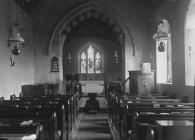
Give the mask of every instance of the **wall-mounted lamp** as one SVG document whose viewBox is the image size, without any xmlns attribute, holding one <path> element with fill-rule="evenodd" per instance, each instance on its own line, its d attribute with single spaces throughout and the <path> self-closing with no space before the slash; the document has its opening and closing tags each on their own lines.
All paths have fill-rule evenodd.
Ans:
<svg viewBox="0 0 195 140">
<path fill-rule="evenodd" d="M 118 53 L 116 49 L 114 54 L 115 62 L 115 63 L 119 63 L 118 60 Z"/>
<path fill-rule="evenodd" d="M 69 53 L 67 59 L 68 63 L 71 63 L 72 59 L 70 52 Z"/>
</svg>

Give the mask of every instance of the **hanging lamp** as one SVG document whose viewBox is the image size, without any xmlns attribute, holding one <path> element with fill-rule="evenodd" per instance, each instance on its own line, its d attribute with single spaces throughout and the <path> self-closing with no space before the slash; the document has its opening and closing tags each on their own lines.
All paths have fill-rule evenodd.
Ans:
<svg viewBox="0 0 195 140">
<path fill-rule="evenodd" d="M 20 26 L 17 21 L 17 3 L 16 5 L 16 19 L 12 26 L 12 28 L 10 30 L 10 34 L 8 38 L 8 46 L 10 49 L 13 55 L 19 55 L 21 53 L 21 49 L 24 45 L 25 42 L 23 37 L 21 36 L 22 30 L 20 27 Z"/>
</svg>

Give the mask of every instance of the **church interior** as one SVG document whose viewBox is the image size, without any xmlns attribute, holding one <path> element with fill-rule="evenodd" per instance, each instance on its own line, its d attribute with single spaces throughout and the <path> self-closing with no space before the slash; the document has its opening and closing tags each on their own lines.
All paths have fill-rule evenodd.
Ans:
<svg viewBox="0 0 195 140">
<path fill-rule="evenodd" d="M 0 122 L 0 140 L 194 140 L 194 110 L 195 78 L 195 0 L 71 0 L 0 0 L 0 7 Z"/>
</svg>

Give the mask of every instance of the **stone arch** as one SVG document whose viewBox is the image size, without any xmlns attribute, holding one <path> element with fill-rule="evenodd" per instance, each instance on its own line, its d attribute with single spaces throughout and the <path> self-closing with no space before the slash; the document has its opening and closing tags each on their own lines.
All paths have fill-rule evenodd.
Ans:
<svg viewBox="0 0 195 140">
<path fill-rule="evenodd" d="M 120 32 L 122 33 L 126 32 L 124 31 L 125 29 L 122 20 L 112 9 L 105 6 L 97 2 L 93 1 L 88 1 L 90 2 L 85 3 L 74 9 L 65 15 L 60 21 L 55 28 L 50 38 L 50 40 L 48 48 L 48 54 L 52 53 L 51 52 L 52 47 L 54 47 L 57 42 L 58 42 L 59 38 L 63 38 L 61 37 L 67 34 L 66 33 L 70 32 L 74 26 L 76 26 L 80 22 L 92 16 L 101 20 L 105 22 L 110 26 L 111 26 L 116 33 Z"/>
<path fill-rule="evenodd" d="M 111 8 L 105 6 L 98 2 L 94 1 L 90 1 L 88 2 L 83 4 L 76 8 L 75 8 L 69 12 L 62 18 L 54 29 L 52 35 L 51 35 L 49 44 L 48 49 L 48 55 L 52 55 L 53 50 L 57 50 L 55 55 L 57 55 L 59 59 L 59 81 L 63 81 L 63 60 L 62 62 L 63 54 L 63 45 L 66 40 L 68 34 L 76 25 L 90 17 L 98 18 L 99 19 L 104 22 L 113 29 L 114 32 L 116 33 L 120 43 L 120 45 L 123 50 L 122 52 L 124 52 L 125 46 L 125 33 L 127 33 L 126 25 L 124 27 L 124 23 L 118 14 L 114 12 Z M 126 70 L 125 69 L 125 64 L 123 64 L 122 69 Z M 62 91 L 62 89 L 60 85 L 60 91 Z M 125 55 L 123 55 L 123 60 L 125 57 Z"/>
</svg>

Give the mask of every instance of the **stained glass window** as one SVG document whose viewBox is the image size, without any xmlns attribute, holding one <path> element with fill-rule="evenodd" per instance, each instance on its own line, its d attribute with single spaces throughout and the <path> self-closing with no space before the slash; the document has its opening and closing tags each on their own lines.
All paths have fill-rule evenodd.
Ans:
<svg viewBox="0 0 195 140">
<path fill-rule="evenodd" d="M 86 73 L 86 56 L 85 52 L 82 52 L 81 57 L 81 73 Z"/>
<path fill-rule="evenodd" d="M 94 48 L 90 45 L 87 52 L 88 54 L 88 73 L 94 73 Z"/>
<path fill-rule="evenodd" d="M 102 70 L 102 57 L 100 53 L 96 48 L 91 45 L 88 46 L 90 47 L 88 47 L 84 50 L 82 52 L 80 56 L 80 72 L 83 73 L 87 73 L 91 74 L 96 73 L 100 73 L 104 72 Z"/>
<path fill-rule="evenodd" d="M 97 52 L 95 56 L 95 73 L 101 73 L 101 61 L 99 52 Z"/>
</svg>

